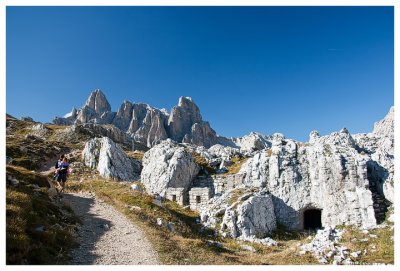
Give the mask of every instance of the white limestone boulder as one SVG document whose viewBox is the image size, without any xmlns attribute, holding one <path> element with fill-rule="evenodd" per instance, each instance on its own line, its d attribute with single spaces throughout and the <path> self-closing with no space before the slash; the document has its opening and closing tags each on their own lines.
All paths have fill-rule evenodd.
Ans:
<svg viewBox="0 0 400 271">
<path fill-rule="evenodd" d="M 270 195 L 266 194 L 265 195 L 257 194 L 253 194 L 249 198 L 238 204 L 234 204 L 226 210 L 221 225 L 221 231 L 228 232 L 229 236 L 246 240 L 250 238 L 263 238 L 270 234 L 276 229 L 277 225 L 275 216 L 273 203 Z"/>
<path fill-rule="evenodd" d="M 270 138 L 268 137 L 255 132 L 253 132 L 248 135 L 241 137 L 232 139 L 237 146 L 239 146 L 241 152 L 246 154 L 250 154 L 256 151 L 264 149 L 270 146 L 271 146 Z"/>
<path fill-rule="evenodd" d="M 146 191 L 152 194 L 158 194 L 164 197 L 166 193 L 167 188 L 183 188 L 186 192 L 193 180 L 200 170 L 199 166 L 196 164 L 191 154 L 182 147 L 178 145 L 170 139 L 168 139 L 155 146 L 146 152 L 143 158 L 143 169 L 141 175 L 141 181 L 146 188 Z"/>
<path fill-rule="evenodd" d="M 127 156 L 120 146 L 107 137 L 95 138 L 87 142 L 82 153 L 82 159 L 85 165 L 91 168 L 96 168 L 101 176 L 118 180 L 131 181 L 138 180 L 140 175 L 141 167 L 140 162 Z"/>
</svg>

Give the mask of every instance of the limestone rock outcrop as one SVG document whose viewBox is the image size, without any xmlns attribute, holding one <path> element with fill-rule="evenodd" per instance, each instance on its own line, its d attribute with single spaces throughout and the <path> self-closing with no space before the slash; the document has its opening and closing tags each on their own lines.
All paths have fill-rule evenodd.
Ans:
<svg viewBox="0 0 400 271">
<path fill-rule="evenodd" d="M 225 212 L 221 226 L 221 230 L 224 231 L 228 230 L 230 236 L 234 238 L 240 237 L 245 240 L 252 237 L 262 238 L 272 233 L 276 228 L 276 222 L 273 203 L 270 195 L 253 195 L 242 203 L 230 207 Z"/>
<path fill-rule="evenodd" d="M 292 229 L 302 229 L 305 212 L 309 209 L 323 210 L 321 216 L 322 226 L 345 224 L 355 224 L 360 226 L 369 227 L 376 225 L 372 196 L 367 176 L 367 157 L 358 153 L 354 146 L 354 141 L 346 131 L 334 133 L 328 136 L 316 138 L 315 143 L 308 145 L 278 136 L 273 138 L 271 150 L 261 151 L 252 158 L 242 167 L 241 172 L 246 174 L 245 185 L 252 187 L 264 187 L 272 194 L 278 222 L 283 224 Z"/>
<path fill-rule="evenodd" d="M 374 124 L 374 128 L 372 133 L 364 134 L 356 134 L 354 137 L 361 151 L 370 157 L 371 160 L 368 164 L 369 178 L 377 192 L 391 202 L 394 203 L 394 107 L 391 108 L 384 119 Z"/>
<path fill-rule="evenodd" d="M 234 156 L 239 154 L 240 153 L 239 150 L 228 146 L 224 146 L 219 144 L 215 144 L 207 150 L 211 157 L 216 158 L 218 157 L 228 161 Z"/>
<path fill-rule="evenodd" d="M 101 176 L 118 180 L 131 181 L 138 180 L 141 172 L 141 166 L 140 162 L 127 156 L 120 146 L 107 137 L 95 138 L 87 142 L 82 153 L 82 159 L 85 165 L 91 168 L 96 168 Z"/>
<path fill-rule="evenodd" d="M 233 139 L 234 143 L 239 147 L 241 152 L 250 154 L 256 151 L 264 149 L 271 146 L 270 138 L 265 136 L 258 133 L 253 132 L 248 135 L 242 137 L 236 138 Z"/>
<path fill-rule="evenodd" d="M 113 141 L 117 143 L 123 144 L 130 145 L 132 140 L 130 138 L 127 134 L 122 132 L 121 130 L 116 127 L 112 125 L 101 125 L 90 123 L 85 123 L 83 124 L 75 124 L 67 128 L 66 132 L 69 133 L 77 133 L 88 134 L 92 137 L 107 137 L 111 139 Z"/>
<path fill-rule="evenodd" d="M 31 134 L 38 137 L 42 137 L 46 136 L 49 132 L 49 129 L 45 127 L 45 125 L 41 123 L 37 124 L 36 124 L 31 127 L 31 131 L 30 134 Z"/>
<path fill-rule="evenodd" d="M 191 129 L 191 132 L 185 135 L 182 141 L 184 143 L 190 143 L 195 145 L 209 147 L 217 143 L 217 137 L 215 131 L 211 128 L 209 123 L 207 122 L 204 122 L 200 123 L 194 123 Z"/>
<path fill-rule="evenodd" d="M 386 137 L 393 138 L 394 136 L 394 107 L 392 106 L 389 111 L 385 118 L 380 121 L 376 122 L 374 125 L 373 134 L 383 136 L 381 137 Z"/>
<path fill-rule="evenodd" d="M 146 191 L 152 194 L 158 194 L 165 197 L 167 188 L 183 188 L 186 193 L 194 178 L 198 173 L 200 168 L 195 162 L 190 153 L 170 139 L 168 139 L 155 146 L 145 153 L 143 160 L 143 169 L 141 175 L 141 181 L 146 188 Z"/>
<path fill-rule="evenodd" d="M 232 189 L 221 195 L 214 197 L 206 204 L 201 207 L 200 212 L 201 223 L 207 227 L 219 228 L 219 232 L 222 236 L 236 238 L 249 241 L 263 243 L 267 241 L 259 238 L 264 238 L 272 233 L 277 228 L 277 223 L 273 205 L 272 196 L 265 191 L 254 191 L 254 189 L 247 189 L 243 188 Z M 237 193 L 241 193 L 241 196 L 237 197 Z"/>
</svg>

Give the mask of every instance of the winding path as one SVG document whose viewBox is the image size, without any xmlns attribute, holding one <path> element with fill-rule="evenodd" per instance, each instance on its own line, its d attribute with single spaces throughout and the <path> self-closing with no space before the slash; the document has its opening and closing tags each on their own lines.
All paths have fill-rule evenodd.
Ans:
<svg viewBox="0 0 400 271">
<path fill-rule="evenodd" d="M 75 265 L 88 265 L 92 264 L 109 265 L 152 265 L 159 264 L 158 258 L 156 253 L 147 240 L 143 232 L 123 215 L 116 211 L 113 207 L 90 194 L 83 194 L 66 193 L 63 198 L 64 204 L 69 205 L 84 223 L 77 233 L 76 240 L 81 245 L 71 252 L 72 258 L 70 264 Z"/>
</svg>

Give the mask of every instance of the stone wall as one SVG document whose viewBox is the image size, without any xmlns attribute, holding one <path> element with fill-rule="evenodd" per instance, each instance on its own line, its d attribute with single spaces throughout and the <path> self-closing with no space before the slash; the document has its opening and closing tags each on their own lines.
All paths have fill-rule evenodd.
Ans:
<svg viewBox="0 0 400 271">
<path fill-rule="evenodd" d="M 195 210 L 200 209 L 200 207 L 207 203 L 213 196 L 211 189 L 207 187 L 202 188 L 198 187 L 193 187 L 189 192 L 189 200 L 190 208 L 191 210 Z"/>
<path fill-rule="evenodd" d="M 166 191 L 166 193 L 165 198 L 166 198 L 171 201 L 174 201 L 183 206 L 187 201 L 186 192 L 185 194 L 184 188 L 168 188 Z"/>
<path fill-rule="evenodd" d="M 215 193 L 224 193 L 228 190 L 235 188 L 241 185 L 243 185 L 245 178 L 246 174 L 244 173 L 239 173 L 237 174 L 221 176 L 215 175 L 213 176 Z"/>
</svg>

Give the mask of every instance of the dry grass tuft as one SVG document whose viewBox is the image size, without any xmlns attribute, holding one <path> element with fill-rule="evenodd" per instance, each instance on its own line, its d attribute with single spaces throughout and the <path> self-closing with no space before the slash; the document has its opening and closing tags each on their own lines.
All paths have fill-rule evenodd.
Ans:
<svg viewBox="0 0 400 271">
<path fill-rule="evenodd" d="M 139 161 L 143 160 L 144 154 L 146 152 L 140 151 L 126 151 L 126 154 L 130 157 L 136 160 L 141 160 Z"/>
<path fill-rule="evenodd" d="M 228 169 L 228 172 L 227 172 L 222 175 L 230 175 L 237 174 L 240 170 L 242 166 L 247 160 L 247 158 L 245 157 L 236 156 L 231 159 L 231 161 L 234 163 L 226 169 Z"/>
<path fill-rule="evenodd" d="M 206 159 L 199 154 L 195 152 L 192 152 L 191 154 L 196 163 L 200 166 L 204 174 L 205 173 L 210 174 L 214 174 L 215 172 L 215 168 L 211 167 L 209 163 L 208 163 Z"/>
</svg>

